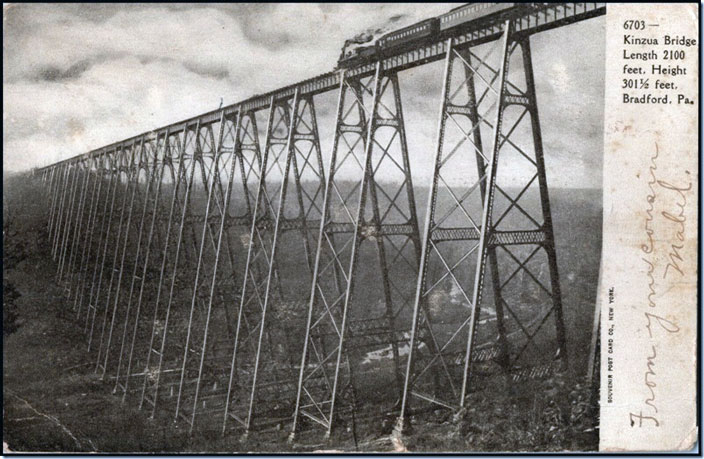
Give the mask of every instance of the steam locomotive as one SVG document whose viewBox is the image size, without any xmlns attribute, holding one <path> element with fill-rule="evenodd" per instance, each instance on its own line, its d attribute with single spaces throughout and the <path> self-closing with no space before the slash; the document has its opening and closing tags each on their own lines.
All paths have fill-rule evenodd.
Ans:
<svg viewBox="0 0 704 459">
<path fill-rule="evenodd" d="M 346 42 L 338 62 L 338 68 L 348 68 L 365 62 L 375 57 L 380 58 L 384 56 L 413 46 L 429 37 L 448 32 L 465 25 L 471 21 L 481 18 L 487 21 L 499 19 L 504 12 L 515 7 L 517 3 L 470 3 L 451 10 L 447 13 L 437 17 L 422 21 L 404 28 L 383 35 L 372 44 L 363 45 L 349 41 Z"/>
</svg>

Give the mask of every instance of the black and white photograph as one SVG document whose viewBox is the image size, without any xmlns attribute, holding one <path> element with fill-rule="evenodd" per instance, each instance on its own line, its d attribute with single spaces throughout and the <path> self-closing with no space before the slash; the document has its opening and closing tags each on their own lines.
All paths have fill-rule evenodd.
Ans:
<svg viewBox="0 0 704 459">
<path fill-rule="evenodd" d="M 602 258 L 606 19 L 606 3 L 423 3 L 9 4 L 3 10 L 3 445 L 4 453 L 293 453 L 586 452 L 599 450 Z"/>
</svg>

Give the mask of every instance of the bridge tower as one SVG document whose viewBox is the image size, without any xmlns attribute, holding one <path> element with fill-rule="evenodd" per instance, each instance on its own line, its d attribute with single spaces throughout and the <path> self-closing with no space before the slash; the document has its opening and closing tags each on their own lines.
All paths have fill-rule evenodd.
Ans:
<svg viewBox="0 0 704 459">
<path fill-rule="evenodd" d="M 96 361 L 96 371 L 102 379 L 106 374 L 112 334 L 112 326 L 118 307 L 121 291 L 122 269 L 125 263 L 125 257 L 128 252 L 127 248 L 135 225 L 132 218 L 137 188 L 138 169 L 143 161 L 144 138 L 134 138 L 126 145 L 121 145 L 117 150 L 115 158 L 116 165 L 115 172 L 117 181 L 111 203 L 112 217 L 108 223 L 108 231 L 103 251 L 103 264 L 98 280 L 98 288 L 92 304 L 94 310 L 91 319 L 91 340 L 95 339 L 97 352 Z M 105 287 L 105 300 L 101 300 L 101 285 Z"/>
<path fill-rule="evenodd" d="M 181 129 L 169 130 L 162 164 L 161 179 L 161 194 L 157 199 L 164 204 L 154 203 L 154 224 L 159 224 L 158 230 L 147 243 L 155 257 L 145 257 L 141 264 L 143 277 L 139 280 L 140 292 L 136 299 L 133 333 L 130 343 L 123 393 L 123 399 L 129 391 L 130 379 L 137 378 L 142 380 L 139 408 L 143 408 L 146 401 L 151 407 L 151 416 L 155 417 L 159 399 L 159 388 L 163 377 L 170 377 L 174 370 L 162 372 L 164 350 L 171 305 L 170 301 L 164 305 L 164 298 L 176 283 L 180 257 L 189 257 L 194 228 L 186 222 L 190 214 L 190 200 L 195 153 L 200 124 L 199 120 L 184 123 Z M 169 380 L 167 400 L 174 400 L 174 382 Z M 136 368 L 138 372 L 134 375 L 131 368 Z"/>
<path fill-rule="evenodd" d="M 74 178 L 73 195 L 69 208 L 76 211 L 69 213 L 66 223 L 67 223 L 59 259 L 59 266 L 57 272 L 57 281 L 64 285 L 69 297 L 72 292 L 72 281 L 73 267 L 78 237 L 83 229 L 82 223 L 84 218 L 84 204 L 87 192 L 89 188 L 89 180 L 91 176 L 93 162 L 91 158 L 84 158 L 76 163 L 76 174 Z"/>
<path fill-rule="evenodd" d="M 420 402 L 459 411 L 466 406 L 469 394 L 480 376 L 492 366 L 508 374 L 513 382 L 565 367 L 567 360 L 561 298 L 530 47 L 529 36 L 514 33 L 513 21 L 505 21 L 500 39 L 472 50 L 449 38 L 445 43 L 445 67 L 431 191 L 429 195 L 411 332 L 410 354 L 407 363 L 399 428 L 404 429 L 410 410 Z"/>
<path fill-rule="evenodd" d="M 65 170 L 64 186 L 60 191 L 59 211 L 58 218 L 54 233 L 54 244 L 53 255 L 58 264 L 56 280 L 61 284 L 66 253 L 68 245 L 68 241 L 73 230 L 73 218 L 75 215 L 76 199 L 76 195 L 81 193 L 79 190 L 85 170 L 85 159 L 72 163 L 68 164 Z"/>
<path fill-rule="evenodd" d="M 237 306 L 244 255 L 241 242 L 253 219 L 252 196 L 260 175 L 261 161 L 258 132 L 255 112 L 241 108 L 234 113 L 223 117 L 219 123 L 220 133 L 213 165 L 207 174 L 208 196 L 205 205 L 205 214 L 199 220 L 202 230 L 190 305 L 183 355 L 180 362 L 178 397 L 176 401 L 176 416 L 186 421 L 192 432 L 198 415 L 211 414 L 210 420 L 217 421 L 224 410 L 228 377 L 230 344 L 235 334 Z M 233 203 L 233 190 L 238 199 Z"/>
<path fill-rule="evenodd" d="M 138 167 L 137 185 L 139 189 L 139 203 L 134 210 L 138 223 L 136 233 L 132 241 L 132 250 L 133 262 L 128 266 L 121 266 L 121 277 L 128 276 L 129 289 L 125 293 L 125 303 L 120 310 L 116 300 L 114 314 L 120 313 L 111 320 L 110 336 L 114 334 L 120 345 L 119 349 L 111 347 L 112 339 L 108 341 L 107 351 L 117 354 L 117 366 L 114 377 L 115 381 L 113 394 L 121 390 L 123 403 L 129 392 L 133 346 L 139 330 L 141 341 L 145 341 L 147 333 L 145 327 L 139 329 L 139 324 L 144 322 L 142 309 L 146 286 L 153 284 L 154 274 L 154 265 L 160 261 L 161 253 L 153 248 L 159 245 L 159 230 L 155 231 L 155 225 L 163 220 L 164 206 L 169 189 L 166 171 L 170 165 L 169 159 L 173 151 L 178 151 L 174 138 L 167 129 L 152 135 L 145 136 L 142 141 L 143 147 L 142 157 Z M 123 383 L 121 379 L 123 368 L 126 374 Z M 133 322 L 133 332 L 130 336 L 130 326 Z M 112 362 L 116 359 L 113 355 Z"/>
<path fill-rule="evenodd" d="M 50 238 L 52 245 L 52 258 L 56 261 L 58 257 L 59 245 L 59 235 L 61 231 L 61 222 L 63 221 L 64 205 L 69 188 L 69 178 L 75 168 L 72 163 L 63 163 L 59 168 L 55 184 L 54 191 L 55 197 L 53 206 L 54 210 L 52 217 L 50 228 Z"/>
<path fill-rule="evenodd" d="M 139 210 L 148 199 L 148 188 L 156 169 L 156 156 L 155 139 L 142 135 L 138 139 L 134 139 L 129 150 L 129 162 L 125 161 L 126 165 L 123 172 L 126 183 L 124 191 L 123 202 L 119 217 L 122 224 L 118 225 L 118 241 L 113 258 L 110 281 L 108 285 L 108 301 L 106 305 L 102 324 L 97 366 L 100 370 L 101 378 L 106 376 L 109 366 L 115 362 L 115 339 L 120 337 L 115 332 L 117 323 L 123 321 L 129 309 L 125 304 L 123 279 L 127 278 L 126 274 L 132 270 L 137 261 L 138 249 L 135 244 L 141 233 L 142 227 Z"/>
<path fill-rule="evenodd" d="M 131 190 L 129 194 L 129 209 L 126 219 L 127 228 L 122 245 L 119 265 L 113 268 L 117 275 L 117 283 L 113 302 L 109 307 L 107 337 L 102 347 L 102 366 L 103 374 L 115 379 L 114 392 L 119 388 L 126 389 L 120 382 L 119 377 L 127 333 L 127 327 L 134 310 L 132 306 L 136 282 L 143 278 L 137 274 L 142 262 L 148 258 L 148 254 L 144 252 L 144 238 L 149 219 L 149 209 L 158 210 L 157 203 L 161 188 L 165 152 L 168 147 L 168 129 L 165 133 L 145 134 L 135 143 L 139 146 L 132 153 L 135 159 L 130 166 L 129 175 Z M 110 370 L 117 362 L 117 370 L 114 377 Z M 152 216 L 152 223 L 156 214 L 155 212 Z"/>
<path fill-rule="evenodd" d="M 297 435 L 304 422 L 323 429 L 328 437 L 341 422 L 351 422 L 354 430 L 355 416 L 363 415 L 356 392 L 359 388 L 357 378 L 366 378 L 365 392 L 377 398 L 365 402 L 377 413 L 382 409 L 389 409 L 401 392 L 402 372 L 399 348 L 404 339 L 402 331 L 410 326 L 411 310 L 408 286 L 403 281 L 415 279 L 420 245 L 398 78 L 394 72 L 385 72 L 380 61 L 375 67 L 372 76 L 349 78 L 343 73 L 340 80 L 334 141 L 315 256 L 313 275 L 298 383 L 291 440 Z M 366 353 L 386 348 L 390 349 L 392 364 L 381 370 L 365 362 Z M 388 385 L 387 376 L 396 381 L 396 385 Z M 363 262 L 365 272 L 358 269 Z M 375 380 L 376 388 L 368 383 Z"/>
<path fill-rule="evenodd" d="M 295 367 L 301 352 L 304 321 L 308 295 L 307 285 L 312 281 L 313 249 L 316 245 L 317 228 L 320 223 L 324 185 L 324 175 L 313 95 L 302 95 L 300 87 L 295 87 L 292 97 L 284 99 L 271 98 L 268 114 L 265 151 L 262 161 L 262 172 L 255 202 L 254 218 L 247 241 L 248 251 L 239 306 L 223 425 L 224 432 L 233 419 L 235 428 L 243 428 L 246 435 L 255 425 L 255 418 L 265 412 L 270 417 L 287 420 L 293 410 L 292 401 L 295 395 L 297 373 Z"/>
<path fill-rule="evenodd" d="M 169 133 L 169 158 L 164 160 L 167 170 L 165 185 L 171 189 L 171 198 L 164 238 L 154 250 L 161 253 L 160 266 L 155 296 L 147 301 L 144 317 L 134 321 L 138 330 L 152 328 L 146 339 L 149 343 L 143 354 L 133 352 L 131 357 L 144 358 L 143 380 L 140 407 L 147 401 L 152 407 L 152 417 L 156 414 L 160 400 L 168 403 L 168 407 L 173 409 L 176 404 L 179 380 L 178 375 L 188 314 L 186 303 L 192 296 L 193 279 L 198 268 L 194 268 L 197 263 L 202 224 L 208 220 L 198 212 L 203 210 L 204 198 L 211 190 L 209 175 L 214 171 L 219 144 L 219 123 L 205 123 L 199 118 L 182 123 L 182 128 Z M 141 270 L 149 269 L 149 260 L 145 259 Z M 137 298 L 141 317 L 142 299 Z M 129 328 L 129 323 L 125 323 L 122 330 Z M 128 356 L 128 366 L 131 370 L 130 356 Z M 139 344 L 133 341 L 129 347 Z M 126 384 L 130 381 L 128 373 Z"/>
<path fill-rule="evenodd" d="M 167 402 L 175 417 L 193 426 L 197 412 L 221 411 L 223 404 L 229 359 L 227 351 L 234 328 L 235 305 L 242 254 L 237 249 L 239 238 L 251 222 L 252 183 L 256 181 L 260 162 L 256 120 L 252 111 L 224 110 L 187 122 L 165 134 L 168 146 L 161 173 L 159 192 L 171 205 L 164 209 L 154 201 L 151 227 L 143 260 L 139 265 L 141 273 L 133 316 L 128 315 L 121 325 L 123 336 L 118 357 L 117 384 L 126 399 L 130 378 L 142 377 L 140 408 L 147 402 L 151 407 L 152 417 L 156 414 L 158 405 Z M 165 230 L 153 231 L 154 222 L 165 224 Z M 203 389 L 207 391 L 197 403 Z M 149 252 L 157 256 L 150 260 Z"/>
<path fill-rule="evenodd" d="M 79 300 L 84 291 L 85 267 L 87 262 L 86 257 L 89 253 L 88 248 L 92 239 L 96 217 L 97 207 L 102 187 L 103 178 L 102 157 L 97 155 L 88 155 L 89 167 L 88 176 L 82 208 L 80 212 L 81 217 L 75 237 L 75 243 L 72 255 L 74 262 L 69 264 L 70 276 L 67 282 L 71 287 L 71 293 L 73 297 L 73 309 L 76 313 L 77 318 L 80 317 Z M 71 300 L 71 294 L 68 299 Z"/>
<path fill-rule="evenodd" d="M 58 192 L 57 191 L 62 179 L 63 166 L 60 164 L 50 168 L 50 179 L 48 183 L 48 188 L 49 194 L 48 198 L 50 203 L 49 210 L 49 214 L 47 222 L 47 231 L 48 241 L 51 245 L 53 241 L 53 236 L 57 211 Z M 52 252 L 53 250 L 53 244 L 52 246 Z"/>
<path fill-rule="evenodd" d="M 88 327 L 93 309 L 91 303 L 94 292 L 97 273 L 101 264 L 102 243 L 106 235 L 106 222 L 109 217 L 109 206 L 115 183 L 115 175 L 112 165 L 112 154 L 105 150 L 94 156 L 96 181 L 94 187 L 91 207 L 89 211 L 89 218 L 90 230 L 86 232 L 83 242 L 84 244 L 77 276 L 73 307 L 76 312 L 77 319 L 84 323 L 84 331 L 88 333 Z"/>
<path fill-rule="evenodd" d="M 109 275 L 111 254 L 113 252 L 115 260 L 122 227 L 121 219 L 116 225 L 117 217 L 126 198 L 126 193 L 129 182 L 127 178 L 127 166 L 131 158 L 123 146 L 110 148 L 106 152 L 105 164 L 109 174 L 108 192 L 102 208 L 101 228 L 98 234 L 96 255 L 87 302 L 85 328 L 88 333 L 88 351 L 94 349 L 93 345 L 99 333 L 101 318 L 105 319 L 107 315 L 107 306 L 101 307 L 103 303 L 109 303 L 112 285 L 106 294 L 108 300 L 103 300 L 101 296 L 108 282 L 107 277 L 115 274 L 113 270 Z M 115 230 L 119 224 L 120 231 Z M 97 364 L 96 372 L 100 371 Z M 99 355 L 95 360 L 99 362 Z"/>
</svg>

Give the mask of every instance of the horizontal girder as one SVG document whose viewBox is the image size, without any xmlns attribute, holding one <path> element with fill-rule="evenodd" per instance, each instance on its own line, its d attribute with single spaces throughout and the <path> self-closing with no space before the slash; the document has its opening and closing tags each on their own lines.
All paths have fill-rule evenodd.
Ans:
<svg viewBox="0 0 704 459">
<path fill-rule="evenodd" d="M 541 244 L 546 241 L 545 232 L 542 230 L 519 230 L 515 231 L 495 231 L 490 234 L 488 244 L 493 246 L 532 244 Z M 474 228 L 443 228 L 434 230 L 432 240 L 433 242 L 446 241 L 455 241 L 462 240 L 466 241 L 475 240 L 479 240 L 480 235 L 478 230 Z"/>
</svg>

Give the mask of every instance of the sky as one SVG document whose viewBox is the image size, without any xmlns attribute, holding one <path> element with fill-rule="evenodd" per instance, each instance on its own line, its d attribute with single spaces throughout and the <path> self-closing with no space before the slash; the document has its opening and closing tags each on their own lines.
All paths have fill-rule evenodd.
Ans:
<svg viewBox="0 0 704 459">
<path fill-rule="evenodd" d="M 10 172 L 43 166 L 99 147 L 225 105 L 332 70 L 345 40 L 367 29 L 380 27 L 394 19 L 396 25 L 408 24 L 446 12 L 458 4 L 338 4 L 5 4 L 3 14 L 3 170 Z M 537 35 L 531 41 L 549 182 L 558 187 L 600 188 L 603 142 L 604 17 L 600 17 Z M 435 138 L 442 77 L 442 62 L 400 73 L 412 168 L 420 181 L 428 177 Z M 334 120 L 319 119 L 324 160 L 329 156 L 330 134 Z M 334 113 L 334 95 L 323 95 L 316 101 L 320 119 Z"/>
</svg>

